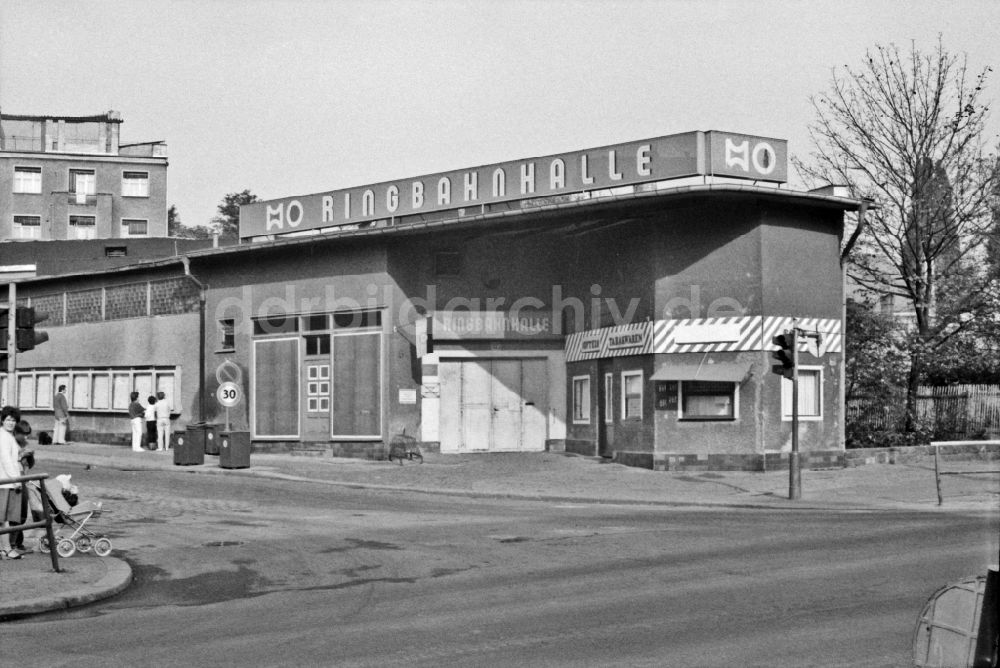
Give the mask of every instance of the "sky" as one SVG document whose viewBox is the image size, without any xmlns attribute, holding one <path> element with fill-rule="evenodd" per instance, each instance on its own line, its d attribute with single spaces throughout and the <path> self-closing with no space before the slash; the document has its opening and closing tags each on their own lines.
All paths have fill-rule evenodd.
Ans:
<svg viewBox="0 0 1000 668">
<path fill-rule="evenodd" d="M 789 140 L 789 154 L 806 157 L 811 147 L 807 127 L 816 117 L 809 98 L 829 89 L 834 68 L 861 67 L 866 51 L 881 43 L 932 50 L 940 36 L 947 50 L 968 55 L 970 69 L 996 68 L 985 98 L 1000 100 L 1000 0 L 813 2 L 785 0 L 724 1 L 636 0 L 191 0 L 77 0 L 3 0 L 0 4 L 0 109 L 7 114 L 86 116 L 116 110 L 122 114 L 121 142 L 167 141 L 169 158 L 167 199 L 186 225 L 208 225 L 224 195 L 248 189 L 262 199 L 301 195 L 696 130 L 721 130 Z M 990 136 L 1000 136 L 999 107 L 990 121 Z"/>
</svg>

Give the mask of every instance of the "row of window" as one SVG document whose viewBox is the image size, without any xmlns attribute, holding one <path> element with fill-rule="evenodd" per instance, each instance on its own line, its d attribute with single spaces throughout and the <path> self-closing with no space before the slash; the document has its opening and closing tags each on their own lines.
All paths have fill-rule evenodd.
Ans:
<svg viewBox="0 0 1000 668">
<path fill-rule="evenodd" d="M 253 332 L 255 336 L 261 336 L 305 332 L 304 338 L 306 347 L 305 354 L 309 356 L 330 354 L 329 346 L 330 338 L 324 332 L 358 329 L 369 329 L 382 327 L 381 311 L 344 311 L 332 313 L 312 314 L 302 316 L 281 314 L 273 316 L 253 318 Z M 232 318 L 218 320 L 218 352 L 232 352 L 235 348 L 235 332 L 236 320 Z"/>
<path fill-rule="evenodd" d="M 738 400 L 738 382 L 680 381 L 677 385 L 678 418 L 690 420 L 734 420 L 739 413 Z M 614 373 L 605 373 L 603 380 L 604 384 L 602 414 L 605 423 L 612 423 L 617 415 L 622 419 L 641 419 L 643 403 L 643 373 L 639 371 L 621 372 L 621 394 L 617 407 L 614 401 Z M 807 420 L 822 420 L 822 368 L 799 367 L 799 418 Z M 572 419 L 574 424 L 589 424 L 591 420 L 591 376 L 573 376 L 572 382 L 573 392 Z M 782 420 L 792 419 L 792 382 L 782 378 Z"/>
<path fill-rule="evenodd" d="M 42 166 L 14 166 L 13 192 L 24 194 L 42 194 Z M 70 168 L 68 172 L 68 179 L 67 190 L 79 196 L 95 195 L 97 191 L 96 172 L 92 169 L 78 169 Z M 149 197 L 149 173 L 144 171 L 122 171 L 121 193 L 122 197 Z"/>
<path fill-rule="evenodd" d="M 18 372 L 16 376 L 18 405 L 21 410 L 52 409 L 54 395 L 60 386 L 66 386 L 65 393 L 71 410 L 120 412 L 127 411 L 130 401 L 130 392 L 137 391 L 143 403 L 148 396 L 163 391 L 173 413 L 181 405 L 178 394 L 179 386 L 177 369 L 172 367 L 164 369 L 61 369 L 25 372 Z M 0 399 L 0 405 L 8 405 L 7 384 L 3 381 Z M 5 379 L 5 375 L 0 374 L 0 379 Z"/>
<path fill-rule="evenodd" d="M 41 216 L 33 215 L 13 215 L 13 237 L 21 239 L 41 239 Z M 96 216 L 82 215 L 69 215 L 68 221 L 71 239 L 96 239 Z M 122 218 L 121 223 L 121 237 L 142 237 L 148 235 L 148 219 L 130 219 Z"/>
</svg>

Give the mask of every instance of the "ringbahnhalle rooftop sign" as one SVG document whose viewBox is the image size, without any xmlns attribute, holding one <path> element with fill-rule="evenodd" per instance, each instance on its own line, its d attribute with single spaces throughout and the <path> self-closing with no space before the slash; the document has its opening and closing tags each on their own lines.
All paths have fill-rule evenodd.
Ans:
<svg viewBox="0 0 1000 668">
<path fill-rule="evenodd" d="M 504 162 L 325 192 L 252 203 L 241 207 L 240 237 L 270 236 L 453 209 L 466 209 L 497 203 L 587 192 L 651 182 L 705 175 L 783 183 L 787 180 L 787 141 L 718 131 L 697 131 L 564 153 Z"/>
</svg>

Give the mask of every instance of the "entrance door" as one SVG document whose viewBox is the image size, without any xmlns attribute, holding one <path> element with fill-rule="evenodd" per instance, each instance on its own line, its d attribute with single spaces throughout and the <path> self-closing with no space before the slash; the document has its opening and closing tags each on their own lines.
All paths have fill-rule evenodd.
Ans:
<svg viewBox="0 0 1000 668">
<path fill-rule="evenodd" d="M 311 359 L 306 363 L 303 378 L 304 385 L 302 389 L 302 394 L 305 398 L 304 428 L 303 441 L 328 441 L 331 433 L 330 424 L 330 395 L 331 391 L 329 358 L 319 360 Z"/>
<path fill-rule="evenodd" d="M 545 360 L 504 358 L 446 362 L 440 365 L 441 393 L 441 447 L 443 452 L 512 451 L 544 451 L 547 428 L 547 368 Z"/>
<path fill-rule="evenodd" d="M 597 413 L 598 455 L 604 457 L 611 457 L 613 452 L 614 430 L 614 376 L 611 364 L 605 361 L 598 361 L 598 409 Z"/>
</svg>

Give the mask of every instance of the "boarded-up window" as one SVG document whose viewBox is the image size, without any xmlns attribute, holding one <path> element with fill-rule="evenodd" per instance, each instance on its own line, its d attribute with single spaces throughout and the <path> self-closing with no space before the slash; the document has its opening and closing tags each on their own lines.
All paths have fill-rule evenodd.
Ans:
<svg viewBox="0 0 1000 668">
<path fill-rule="evenodd" d="M 299 337 L 254 341 L 254 435 L 261 437 L 299 437 Z"/>
<path fill-rule="evenodd" d="M 333 436 L 381 437 L 381 390 L 380 379 L 381 333 L 376 331 L 361 333 L 335 333 L 333 345 Z"/>
</svg>

